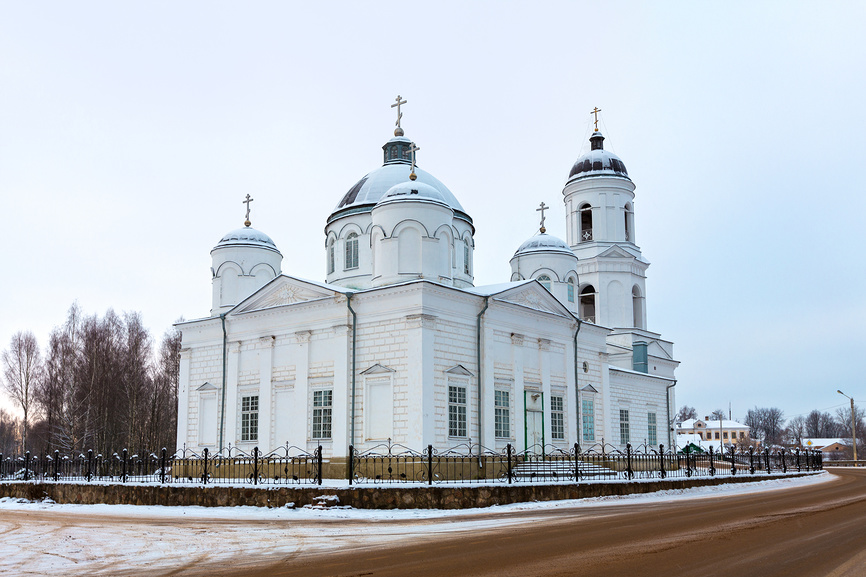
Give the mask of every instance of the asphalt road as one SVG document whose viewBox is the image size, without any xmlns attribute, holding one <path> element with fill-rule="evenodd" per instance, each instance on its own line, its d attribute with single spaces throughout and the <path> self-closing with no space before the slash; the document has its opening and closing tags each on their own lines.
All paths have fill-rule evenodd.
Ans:
<svg viewBox="0 0 866 577">
<path fill-rule="evenodd" d="M 648 576 L 689 575 L 833 577 L 866 576 L 866 469 L 830 469 L 839 479 L 827 483 L 763 493 L 651 504 L 554 509 L 545 513 L 542 521 L 534 511 L 531 522 L 480 531 L 453 532 L 403 544 L 293 558 L 259 568 L 220 572 L 219 575 L 272 576 L 464 576 L 566 576 Z"/>
</svg>

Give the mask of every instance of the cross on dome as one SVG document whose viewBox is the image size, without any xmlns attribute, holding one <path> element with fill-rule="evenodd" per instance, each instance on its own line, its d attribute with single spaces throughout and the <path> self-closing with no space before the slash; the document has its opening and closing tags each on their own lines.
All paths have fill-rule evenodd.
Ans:
<svg viewBox="0 0 866 577">
<path fill-rule="evenodd" d="M 551 207 L 546 206 L 544 202 L 541 202 L 539 208 L 536 209 L 537 212 L 541 212 L 540 232 L 545 234 L 546 230 L 544 224 L 545 220 L 544 211 Z"/>
<path fill-rule="evenodd" d="M 397 119 L 395 124 L 396 126 L 395 133 L 394 131 L 395 136 L 403 136 L 403 131 L 401 125 L 402 113 L 400 108 L 402 104 L 406 104 L 408 102 L 406 100 L 402 100 L 400 95 L 397 95 L 395 104 L 391 104 L 391 108 L 397 108 Z"/>
<path fill-rule="evenodd" d="M 594 132 L 598 132 L 598 113 L 602 110 L 594 106 L 594 110 L 590 113 L 594 115 Z"/>
<path fill-rule="evenodd" d="M 411 160 L 410 179 L 414 181 L 416 178 L 415 172 L 416 158 L 416 152 L 421 149 L 413 142 L 408 150 L 411 155 Z"/>
<path fill-rule="evenodd" d="M 251 223 L 249 219 L 250 213 L 250 204 L 254 199 L 247 193 L 246 199 L 242 201 L 242 204 L 246 204 L 247 208 L 246 207 L 246 212 L 244 225 L 247 227 L 251 227 Z"/>
</svg>

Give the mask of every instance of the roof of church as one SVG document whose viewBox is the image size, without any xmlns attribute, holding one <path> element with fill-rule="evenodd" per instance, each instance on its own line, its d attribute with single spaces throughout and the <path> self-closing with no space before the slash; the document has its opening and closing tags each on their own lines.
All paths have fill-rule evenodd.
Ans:
<svg viewBox="0 0 866 577">
<path fill-rule="evenodd" d="M 252 246 L 269 249 L 280 253 L 273 240 L 266 234 L 256 229 L 249 227 L 239 228 L 224 235 L 214 249 L 232 246 Z"/>
<path fill-rule="evenodd" d="M 416 181 L 409 180 L 395 185 L 388 190 L 377 204 L 377 207 L 387 203 L 396 202 L 414 201 L 431 202 L 447 206 L 448 204 L 443 196 L 437 189 L 430 185 Z"/>
<path fill-rule="evenodd" d="M 596 130 L 590 138 L 591 150 L 577 159 L 573 166 L 569 175 L 569 179 L 597 176 L 616 176 L 625 178 L 630 180 L 625 166 L 619 157 L 611 152 L 604 150 L 603 145 L 604 136 Z"/>
<path fill-rule="evenodd" d="M 566 253 L 574 257 L 574 254 L 566 242 L 554 236 L 540 232 L 535 235 L 520 245 L 515 254 L 515 256 L 528 253 L 537 252 L 553 252 Z"/>
</svg>

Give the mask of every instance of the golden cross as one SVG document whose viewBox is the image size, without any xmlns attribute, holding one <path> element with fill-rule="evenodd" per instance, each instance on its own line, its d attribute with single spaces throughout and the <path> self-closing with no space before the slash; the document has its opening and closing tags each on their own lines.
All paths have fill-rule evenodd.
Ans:
<svg viewBox="0 0 866 577">
<path fill-rule="evenodd" d="M 414 176 L 414 171 L 416 163 L 416 152 L 421 149 L 413 142 L 410 147 L 409 151 L 411 155 L 411 167 L 410 174 Z"/>
<path fill-rule="evenodd" d="M 601 109 L 594 107 L 594 110 L 590 112 L 592 113 L 590 114 L 594 114 L 595 119 L 594 120 L 594 126 L 595 124 L 594 131 L 598 133 L 598 125 L 597 127 L 598 119 L 598 112 L 601 112 Z"/>
<path fill-rule="evenodd" d="M 390 105 L 393 108 L 397 107 L 397 116 L 396 127 L 401 129 L 401 123 L 402 113 L 400 109 L 401 105 L 408 102 L 405 100 L 401 100 L 401 95 L 397 95 L 395 104 Z"/>
<path fill-rule="evenodd" d="M 247 205 L 246 212 L 245 220 L 245 224 L 246 226 L 250 226 L 249 216 L 250 214 L 250 204 L 254 199 L 249 196 L 251 195 L 247 194 L 245 199 L 242 203 Z"/>
<path fill-rule="evenodd" d="M 541 212 L 541 215 L 540 230 L 542 233 L 546 231 L 544 225 L 545 220 L 544 211 L 550 208 L 544 204 L 546 203 L 542 202 L 541 201 L 540 207 L 535 211 Z"/>
</svg>

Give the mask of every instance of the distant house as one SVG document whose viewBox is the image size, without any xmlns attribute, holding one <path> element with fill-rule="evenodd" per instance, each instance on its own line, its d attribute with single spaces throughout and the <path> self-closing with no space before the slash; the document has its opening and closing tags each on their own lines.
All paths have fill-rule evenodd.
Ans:
<svg viewBox="0 0 866 577">
<path fill-rule="evenodd" d="M 690 419 L 678 424 L 676 430 L 679 447 L 686 443 L 680 440 L 683 435 L 693 435 L 702 442 L 699 446 L 707 447 L 711 445 L 717 448 L 721 446 L 729 447 L 739 443 L 744 444 L 750 442 L 750 427 L 741 423 L 730 420 L 713 420 L 706 417 L 702 419 Z"/>
<path fill-rule="evenodd" d="M 850 449 L 850 444 L 847 444 L 845 439 L 835 438 L 802 438 L 802 445 L 804 449 L 820 450 L 824 456 L 836 454 L 844 453 Z"/>
</svg>

